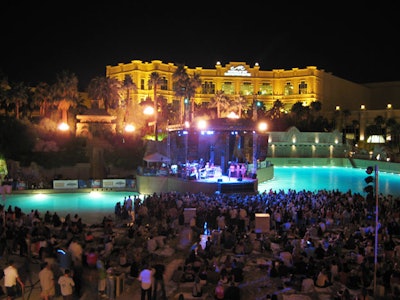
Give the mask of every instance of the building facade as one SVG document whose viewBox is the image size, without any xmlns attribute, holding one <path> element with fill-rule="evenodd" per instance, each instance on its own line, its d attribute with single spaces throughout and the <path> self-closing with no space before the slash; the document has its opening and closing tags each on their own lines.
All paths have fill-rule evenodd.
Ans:
<svg viewBox="0 0 400 300">
<path fill-rule="evenodd" d="M 205 69 L 201 67 L 190 68 L 185 66 L 188 76 L 198 74 L 202 85 L 197 89 L 193 101 L 199 105 L 209 103 L 218 91 L 222 91 L 229 96 L 243 96 L 249 104 L 256 100 L 262 102 L 267 110 L 271 108 L 276 100 L 280 100 L 286 110 L 290 110 L 294 103 L 300 102 L 307 107 L 314 101 L 318 101 L 322 104 L 320 113 L 324 115 L 328 120 L 335 120 L 336 128 L 346 134 L 344 130 L 356 122 L 358 123 L 358 131 L 356 140 L 362 143 L 368 139 L 365 131 L 368 126 L 376 123 L 376 118 L 381 116 L 384 120 L 393 119 L 400 124 L 400 82 L 390 82 L 359 84 L 338 77 L 330 73 L 313 66 L 302 68 L 262 70 L 261 66 L 257 63 L 252 66 L 244 62 L 230 62 L 224 65 L 217 61 L 214 69 Z M 149 84 L 151 72 L 157 72 L 162 79 L 162 84 L 156 92 L 176 107 L 180 107 L 180 100 L 176 98 L 173 88 L 173 75 L 179 66 L 172 63 L 165 63 L 159 60 L 144 62 L 140 60 L 133 60 L 129 63 L 121 63 L 115 66 L 106 66 L 106 76 L 123 81 L 126 75 L 130 75 L 133 81 L 137 86 L 137 91 L 132 96 L 133 100 L 139 103 L 152 96 L 152 88 Z"/>
</svg>

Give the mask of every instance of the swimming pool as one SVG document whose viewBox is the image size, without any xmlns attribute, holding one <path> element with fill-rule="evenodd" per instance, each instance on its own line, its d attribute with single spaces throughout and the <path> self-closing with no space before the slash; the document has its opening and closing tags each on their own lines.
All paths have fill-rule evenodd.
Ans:
<svg viewBox="0 0 400 300">
<path fill-rule="evenodd" d="M 73 216 L 77 214 L 82 218 L 83 222 L 90 224 L 96 223 L 100 223 L 104 216 L 114 216 L 114 207 L 117 202 L 123 202 L 124 197 L 136 195 L 138 193 L 113 191 L 112 192 L 68 193 L 36 194 L 15 194 L 7 195 L 5 201 L 3 200 L 2 204 L 8 206 L 17 206 L 21 208 L 23 212 L 27 213 L 34 209 L 38 209 L 43 215 L 48 209 L 52 214 L 55 210 L 62 217 L 69 213 Z M 260 192 L 271 189 L 275 191 L 293 189 L 298 191 L 303 189 L 311 191 L 315 191 L 323 189 L 330 190 L 338 190 L 342 192 L 346 192 L 350 190 L 354 193 L 366 194 L 362 191 L 366 185 L 364 180 L 367 175 L 364 169 L 359 169 L 339 167 L 274 167 L 274 178 L 264 183 L 259 183 L 258 190 Z M 400 197 L 400 175 L 391 173 L 379 172 L 378 176 L 379 188 L 379 193 L 386 195 L 392 195 L 396 197 Z"/>
<path fill-rule="evenodd" d="M 90 192 L 53 193 L 45 194 L 36 193 L 32 194 L 27 193 L 21 194 L 15 194 L 7 195 L 5 201 L 3 199 L 2 204 L 6 204 L 6 209 L 10 205 L 13 207 L 17 206 L 21 208 L 24 213 L 28 213 L 32 210 L 36 209 L 44 215 L 44 214 L 48 209 L 52 215 L 55 211 L 60 217 L 64 217 L 69 213 L 73 217 L 76 213 L 81 217 L 84 223 L 92 224 L 101 222 L 104 216 L 110 215 L 114 218 L 114 208 L 116 203 L 119 202 L 123 203 L 125 197 L 137 195 L 139 193 L 129 192 L 100 192 L 94 191 Z"/>
<path fill-rule="evenodd" d="M 363 188 L 367 185 L 364 180 L 367 176 L 365 169 L 340 167 L 280 167 L 274 166 L 274 179 L 259 184 L 258 189 L 259 193 L 270 189 L 279 191 L 281 189 L 287 191 L 288 189 L 317 191 L 322 189 L 333 190 L 338 190 L 342 192 L 346 192 L 350 190 L 354 193 L 359 193 L 363 194 Z M 382 172 L 378 172 L 378 190 L 380 194 L 388 195 L 392 195 L 396 197 L 400 197 L 400 174 Z"/>
</svg>

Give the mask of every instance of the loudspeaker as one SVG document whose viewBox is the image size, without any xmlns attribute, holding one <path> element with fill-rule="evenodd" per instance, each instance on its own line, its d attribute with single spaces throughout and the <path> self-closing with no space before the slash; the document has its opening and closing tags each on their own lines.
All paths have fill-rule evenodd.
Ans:
<svg viewBox="0 0 400 300">
<path fill-rule="evenodd" d="M 270 215 L 266 213 L 256 213 L 255 216 L 255 232 L 258 233 L 266 233 L 270 232 Z"/>
<path fill-rule="evenodd" d="M 220 177 L 218 180 L 217 178 L 217 182 L 219 182 L 219 183 L 223 181 Z"/>
<path fill-rule="evenodd" d="M 236 180 L 238 181 L 242 181 L 242 178 L 240 177 Z"/>
</svg>

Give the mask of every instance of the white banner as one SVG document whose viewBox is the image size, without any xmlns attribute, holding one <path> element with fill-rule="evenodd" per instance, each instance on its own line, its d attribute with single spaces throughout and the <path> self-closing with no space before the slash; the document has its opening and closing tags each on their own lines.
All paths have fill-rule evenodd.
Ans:
<svg viewBox="0 0 400 300">
<path fill-rule="evenodd" d="M 53 189 L 77 189 L 79 188 L 78 184 L 78 180 L 53 180 Z"/>
<path fill-rule="evenodd" d="M 102 183 L 102 187 L 105 188 L 122 188 L 126 187 L 126 180 L 124 179 L 103 179 Z"/>
</svg>

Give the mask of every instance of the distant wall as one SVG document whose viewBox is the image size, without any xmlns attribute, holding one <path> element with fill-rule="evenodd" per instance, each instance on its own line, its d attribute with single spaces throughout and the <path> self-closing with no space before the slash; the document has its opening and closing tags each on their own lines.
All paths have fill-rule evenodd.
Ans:
<svg viewBox="0 0 400 300">
<path fill-rule="evenodd" d="M 353 159 L 347 158 L 295 158 L 287 157 L 285 158 L 266 158 L 275 166 L 299 167 L 304 166 L 330 166 L 345 167 L 366 168 L 369 166 L 373 166 L 377 165 L 380 171 L 392 173 L 400 173 L 400 163 L 394 163 L 382 161 L 372 160 Z M 354 167 L 352 164 L 353 161 Z"/>
<path fill-rule="evenodd" d="M 136 177 L 137 189 L 140 194 L 149 194 L 167 192 L 172 192 L 174 191 L 182 193 L 190 192 L 191 193 L 199 193 L 201 192 L 209 194 L 215 193 L 218 189 L 218 185 L 215 183 L 209 183 L 192 181 L 188 180 L 186 181 L 182 179 L 174 177 L 162 176 L 145 176 L 137 175 Z"/>
</svg>

